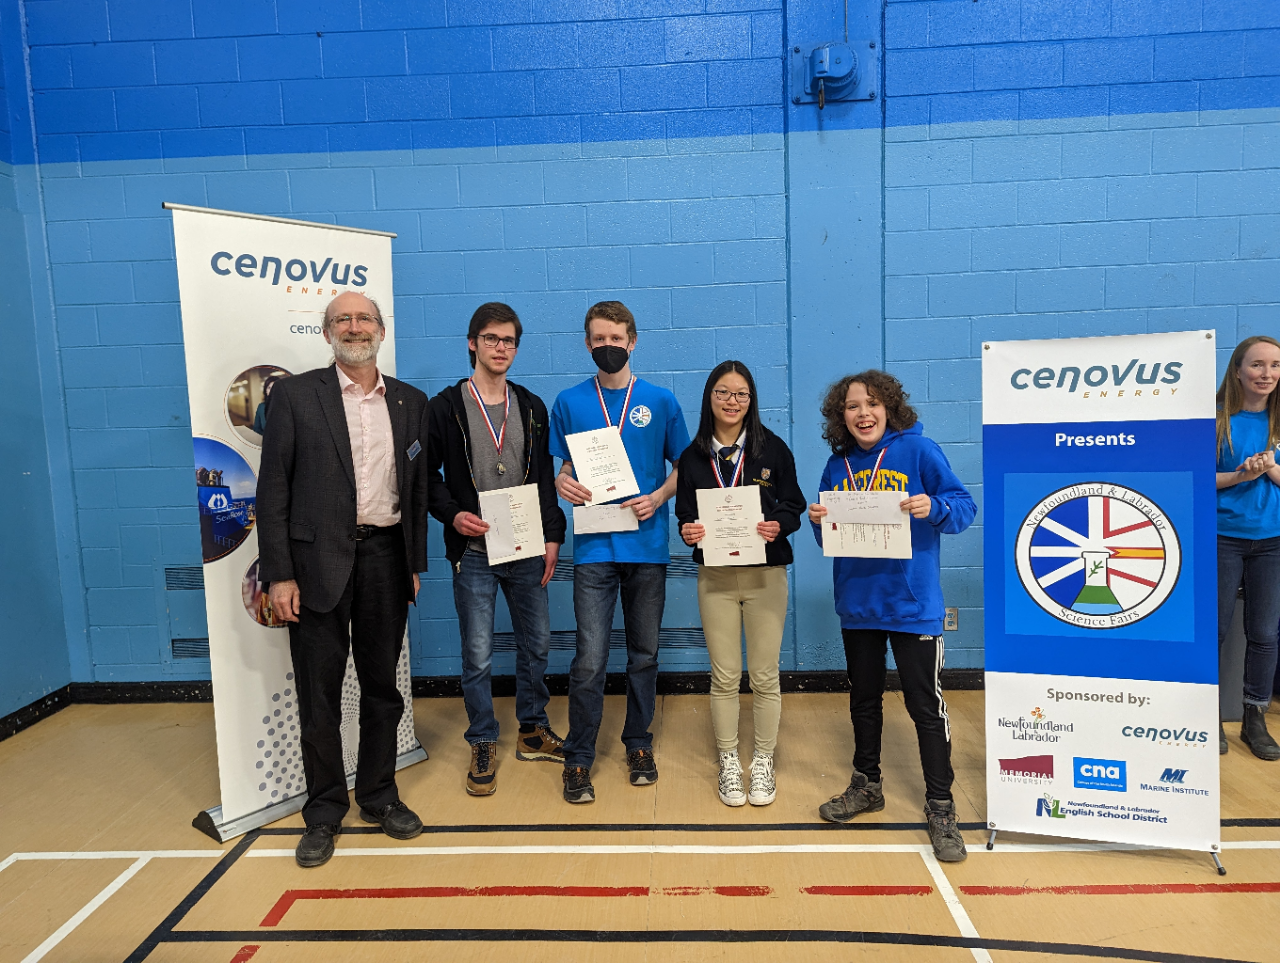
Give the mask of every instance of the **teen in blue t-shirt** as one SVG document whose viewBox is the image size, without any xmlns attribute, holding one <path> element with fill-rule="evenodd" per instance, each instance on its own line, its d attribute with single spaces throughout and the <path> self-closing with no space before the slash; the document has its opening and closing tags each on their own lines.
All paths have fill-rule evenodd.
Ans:
<svg viewBox="0 0 1280 963">
<path fill-rule="evenodd" d="M 574 477 L 566 435 L 617 427 L 642 494 L 620 501 L 635 513 L 639 527 L 632 531 L 574 534 L 574 606 L 576 625 L 576 653 L 570 669 L 569 732 L 565 742 L 564 797 L 573 804 L 595 801 L 590 776 L 603 709 L 605 677 L 615 605 L 621 595 L 627 651 L 627 714 L 621 738 L 626 748 L 632 786 L 649 785 L 658 779 L 649 729 L 655 712 L 658 638 L 665 601 L 666 566 L 669 561 L 667 502 L 675 495 L 677 460 L 690 442 L 680 406 L 671 391 L 633 377 L 628 363 L 637 339 L 634 316 L 621 302 L 607 301 L 591 306 L 585 318 L 586 345 L 598 369 L 596 376 L 559 394 L 550 414 L 550 452 L 564 460 L 556 481 L 557 494 L 573 505 L 582 506 L 593 494 Z"/>
<path fill-rule="evenodd" d="M 1277 644 L 1280 633 L 1280 470 L 1274 452 L 1280 439 L 1280 342 L 1266 336 L 1247 337 L 1236 347 L 1217 394 L 1218 584 L 1219 645 L 1224 643 L 1234 611 L 1238 590 L 1243 582 L 1246 603 L 1244 609 L 1246 648 L 1241 739 L 1257 757 L 1270 761 L 1280 760 L 1280 747 L 1268 733 L 1264 715 L 1270 704 L 1277 665 Z M 1220 754 L 1229 751 L 1225 734 L 1220 724 Z"/>
</svg>

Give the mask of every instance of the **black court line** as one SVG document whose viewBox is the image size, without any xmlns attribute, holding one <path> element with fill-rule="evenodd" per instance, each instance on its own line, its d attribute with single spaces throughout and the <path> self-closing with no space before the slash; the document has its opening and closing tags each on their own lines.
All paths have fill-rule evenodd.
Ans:
<svg viewBox="0 0 1280 963">
<path fill-rule="evenodd" d="M 332 943 L 544 942 L 617 944 L 622 943 L 856 943 L 994 950 L 1169 963 L 1245 963 L 1249 961 L 1147 950 L 1079 944 L 960 937 L 896 932 L 827 930 L 603 930 L 521 929 L 396 929 L 354 930 L 254 930 L 232 931 L 210 930 L 174 930 L 165 935 L 162 941 L 178 943 L 238 943 L 295 942 Z"/>
<path fill-rule="evenodd" d="M 852 822 L 843 824 L 816 822 L 801 823 L 685 824 L 674 823 L 528 824 L 461 825 L 424 826 L 423 834 L 526 833 L 642 832 L 708 833 L 729 832 L 755 833 L 764 832 L 844 832 L 852 830 L 871 831 L 927 831 L 927 823 Z M 299 826 L 257 830 L 263 836 L 301 836 L 305 830 Z M 342 835 L 379 835 L 384 832 L 377 826 L 343 827 Z M 986 828 L 985 822 L 958 823 L 961 830 L 981 830 Z"/>
<path fill-rule="evenodd" d="M 1230 818 L 1228 819 L 1222 819 L 1220 822 L 1222 828 L 1269 828 L 1280 827 L 1280 818 Z"/>
<path fill-rule="evenodd" d="M 174 929 L 195 906 L 230 869 L 258 838 L 258 831 L 251 831 L 220 859 L 214 868 L 208 873 L 126 959 L 124 963 L 142 963 L 161 942 L 167 942 Z"/>
</svg>

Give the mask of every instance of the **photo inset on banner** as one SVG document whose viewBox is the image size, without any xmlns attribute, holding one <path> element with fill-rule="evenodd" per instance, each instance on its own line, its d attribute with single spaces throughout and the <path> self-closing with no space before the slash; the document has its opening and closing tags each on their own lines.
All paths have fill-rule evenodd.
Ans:
<svg viewBox="0 0 1280 963">
<path fill-rule="evenodd" d="M 286 622 L 274 615 L 269 596 L 258 576 L 259 559 L 255 558 L 248 568 L 243 577 L 241 586 L 242 600 L 246 610 L 250 617 L 263 626 L 274 628 L 286 626 Z"/>
<path fill-rule="evenodd" d="M 226 395 L 226 411 L 228 422 L 240 438 L 249 445 L 261 448 L 271 390 L 277 381 L 292 376 L 288 370 L 273 365 L 259 365 L 242 372 L 230 383 Z"/>
<path fill-rule="evenodd" d="M 256 520 L 256 476 L 243 457 L 226 444 L 215 439 L 196 436 L 193 441 L 196 480 L 200 520 L 203 562 L 208 563 L 230 554 L 244 541 Z"/>
</svg>

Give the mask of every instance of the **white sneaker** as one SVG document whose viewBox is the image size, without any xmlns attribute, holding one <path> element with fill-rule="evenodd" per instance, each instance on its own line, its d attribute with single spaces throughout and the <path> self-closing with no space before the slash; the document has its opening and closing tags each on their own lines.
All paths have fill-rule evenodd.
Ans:
<svg viewBox="0 0 1280 963">
<path fill-rule="evenodd" d="M 737 750 L 719 753 L 719 798 L 726 805 L 732 807 L 740 807 L 746 803 L 746 796 L 743 785 L 742 777 L 743 773 Z"/>
<path fill-rule="evenodd" d="M 773 802 L 776 795 L 776 786 L 773 762 L 773 756 L 757 751 L 753 755 L 750 770 L 750 783 L 749 802 L 755 806 L 764 806 Z"/>
</svg>

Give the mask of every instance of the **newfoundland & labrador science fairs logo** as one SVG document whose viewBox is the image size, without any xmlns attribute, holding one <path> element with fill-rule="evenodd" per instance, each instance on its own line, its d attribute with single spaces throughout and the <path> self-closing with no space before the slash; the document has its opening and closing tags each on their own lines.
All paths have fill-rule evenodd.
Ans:
<svg viewBox="0 0 1280 963">
<path fill-rule="evenodd" d="M 1154 613 L 1168 598 L 1176 585 L 1181 565 L 1180 542 L 1170 518 L 1159 506 L 1137 491 L 1117 484 L 1079 483 L 1051 493 L 1034 506 L 1020 526 L 1015 548 L 1018 576 L 1026 591 L 1042 610 L 1062 622 L 1089 629 L 1110 629 L 1132 624 Z"/>
</svg>

